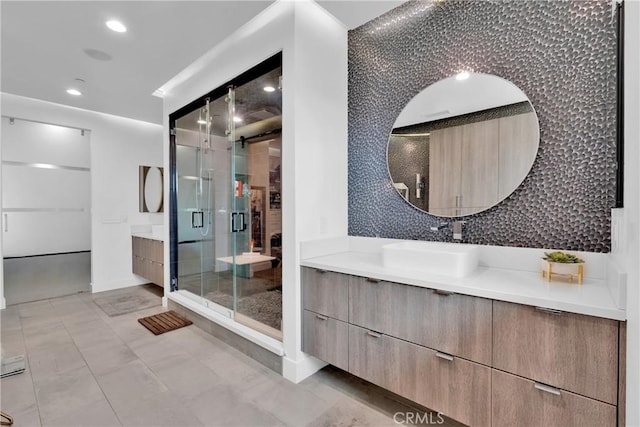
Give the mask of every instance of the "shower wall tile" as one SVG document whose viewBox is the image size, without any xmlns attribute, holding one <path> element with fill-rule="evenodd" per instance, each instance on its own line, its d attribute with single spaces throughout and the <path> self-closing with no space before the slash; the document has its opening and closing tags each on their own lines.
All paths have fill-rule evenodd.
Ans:
<svg viewBox="0 0 640 427">
<path fill-rule="evenodd" d="M 444 220 L 420 211 L 405 202 L 391 184 L 386 159 L 388 137 L 397 116 L 409 100 L 424 88 L 463 69 L 496 75 L 511 81 L 527 94 L 538 115 L 541 137 L 539 151 L 531 172 L 520 187 L 508 198 L 490 210 L 466 217 L 465 241 L 477 244 L 550 248 L 603 252 L 610 252 L 610 210 L 615 204 L 616 170 L 616 81 L 617 23 L 609 1 L 458 1 L 440 0 L 408 2 L 349 33 L 349 235 L 451 241 L 451 230 L 433 233 L 428 228 Z"/>
</svg>

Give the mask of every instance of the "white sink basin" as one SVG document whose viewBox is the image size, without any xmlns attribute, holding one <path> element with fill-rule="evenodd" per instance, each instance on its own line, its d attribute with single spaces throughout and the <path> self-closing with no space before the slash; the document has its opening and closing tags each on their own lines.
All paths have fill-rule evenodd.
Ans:
<svg viewBox="0 0 640 427">
<path fill-rule="evenodd" d="M 467 276 L 476 269 L 479 259 L 479 247 L 472 245 L 436 242 L 416 241 L 404 241 L 383 246 L 382 250 L 383 266 L 389 268 L 404 269 L 459 278 Z"/>
</svg>

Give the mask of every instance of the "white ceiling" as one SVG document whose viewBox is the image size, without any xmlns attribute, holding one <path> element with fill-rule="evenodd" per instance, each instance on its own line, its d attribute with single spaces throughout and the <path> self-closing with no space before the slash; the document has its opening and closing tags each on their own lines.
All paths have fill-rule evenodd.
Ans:
<svg viewBox="0 0 640 427">
<path fill-rule="evenodd" d="M 156 123 L 162 123 L 162 100 L 150 94 L 180 71 L 270 5 L 273 0 L 245 1 L 13 1 L 2 0 L 0 4 L 1 12 L 1 78 L 0 89 L 4 92 Z M 335 0 L 317 2 L 351 29 L 363 24 L 404 2 L 401 1 L 352 0 Z M 129 29 L 121 35 L 108 30 L 104 24 L 107 19 L 120 19 Z M 66 88 L 78 85 L 76 78 L 84 79 L 79 88 L 85 94 L 79 98 L 66 94 Z M 85 49 L 93 49 L 108 54 L 109 60 L 93 59 L 85 53 Z"/>
</svg>

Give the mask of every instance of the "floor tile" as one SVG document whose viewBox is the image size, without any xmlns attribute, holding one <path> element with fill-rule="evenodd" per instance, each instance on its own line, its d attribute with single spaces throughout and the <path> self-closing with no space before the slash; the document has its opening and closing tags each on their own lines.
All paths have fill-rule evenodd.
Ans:
<svg viewBox="0 0 640 427">
<path fill-rule="evenodd" d="M 26 412 L 33 409 L 37 409 L 37 403 L 32 379 L 28 370 L 24 371 L 26 372 L 5 378 L 0 380 L 0 406 L 2 410 L 14 416 L 19 413 Z"/>
<path fill-rule="evenodd" d="M 43 426 L 70 427 L 113 427 L 121 425 L 120 421 L 106 399 L 106 398 L 75 409 L 58 418 L 43 422 Z"/>
<path fill-rule="evenodd" d="M 394 421 L 394 419 L 369 408 L 362 404 L 352 399 L 343 399 L 306 425 L 308 427 L 349 426 L 374 427 L 396 427 L 401 424 L 406 418 L 403 414 L 399 413 L 395 419 L 401 422 Z"/>
<path fill-rule="evenodd" d="M 199 395 L 207 391 L 221 382 L 221 378 L 201 363 L 193 358 L 188 356 L 171 356 L 148 365 L 152 370 L 169 390 L 176 393 L 181 397 L 185 399 L 190 399 Z"/>
<path fill-rule="evenodd" d="M 86 366 L 78 369 L 60 374 L 50 376 L 44 380 L 34 382 L 38 406 L 43 424 L 50 420 L 54 420 L 63 416 L 70 412 L 99 401 L 104 398 L 102 391 Z"/>
<path fill-rule="evenodd" d="M 118 411 L 118 415 L 121 421 L 123 426 L 158 427 L 192 427 L 209 426 L 212 424 L 206 424 L 199 420 L 189 408 L 168 391 L 157 395 L 152 399 L 146 400 L 136 405 L 124 410 Z"/>
<path fill-rule="evenodd" d="M 142 401 L 152 399 L 159 394 L 168 390 L 159 380 L 151 370 L 141 360 L 135 360 L 122 366 L 118 369 L 102 375 L 96 375 L 97 380 L 110 403 L 117 413 L 140 404 Z"/>
<path fill-rule="evenodd" d="M 314 394 L 281 378 L 275 378 L 263 382 L 250 390 L 249 399 L 257 406 L 269 412 L 289 426 L 303 426 L 315 419 L 330 408 L 333 405 Z"/>
<path fill-rule="evenodd" d="M 70 371 L 86 366 L 85 361 L 75 345 L 71 342 L 58 345 L 31 349 L 28 354 L 29 365 L 31 370 L 31 374 L 35 382 L 43 380 L 53 375 L 61 374 Z"/>
<path fill-rule="evenodd" d="M 117 339 L 110 339 L 88 347 L 81 348 L 81 353 L 90 369 L 94 375 L 101 375 L 106 374 L 124 365 L 137 359 L 137 357 L 131 349 L 121 341 Z"/>
<path fill-rule="evenodd" d="M 230 386 L 226 384 L 221 384 L 187 402 L 187 406 L 198 418 L 204 425 L 214 427 L 232 427 L 237 426 L 241 427 L 254 426 L 281 426 L 286 425 L 267 411 L 246 400 L 236 391 Z"/>
</svg>

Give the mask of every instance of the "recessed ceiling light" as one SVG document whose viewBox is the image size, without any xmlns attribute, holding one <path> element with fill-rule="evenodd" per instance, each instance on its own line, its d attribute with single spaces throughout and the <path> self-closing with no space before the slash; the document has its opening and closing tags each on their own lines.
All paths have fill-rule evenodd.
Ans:
<svg viewBox="0 0 640 427">
<path fill-rule="evenodd" d="M 206 125 L 207 123 L 207 121 L 202 119 L 198 119 L 200 120 L 197 120 L 197 123 L 202 125 Z"/>
<path fill-rule="evenodd" d="M 82 95 L 82 94 L 79 90 L 71 88 L 69 89 L 67 89 L 66 92 L 71 95 L 78 96 Z"/>
<path fill-rule="evenodd" d="M 122 33 L 126 32 L 127 30 L 126 26 L 119 21 L 115 20 L 110 20 L 106 22 L 106 26 L 110 29 L 115 32 Z"/>
<path fill-rule="evenodd" d="M 272 86 L 266 86 L 262 89 L 264 89 L 264 91 L 269 92 L 274 92 L 275 90 L 276 89 Z"/>
<path fill-rule="evenodd" d="M 456 80 L 460 80 L 459 81 L 468 79 L 470 77 L 470 73 L 467 71 L 462 71 L 455 76 Z"/>
<path fill-rule="evenodd" d="M 235 121 L 233 122 L 239 123 L 237 122 L 242 122 L 243 119 L 240 117 L 236 116 L 235 115 L 233 119 Z"/>
</svg>

